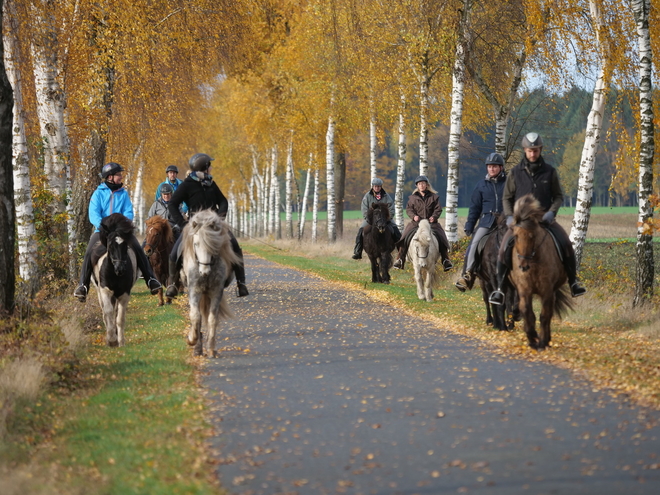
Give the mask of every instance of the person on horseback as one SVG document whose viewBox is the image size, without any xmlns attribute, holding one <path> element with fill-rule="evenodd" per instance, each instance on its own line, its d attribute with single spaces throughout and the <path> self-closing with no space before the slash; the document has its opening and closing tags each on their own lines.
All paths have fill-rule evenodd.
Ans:
<svg viewBox="0 0 660 495">
<path fill-rule="evenodd" d="M 177 190 L 178 186 L 183 182 L 181 179 L 178 179 L 178 167 L 174 165 L 168 165 L 166 168 L 166 180 L 157 187 L 155 199 L 157 201 L 161 198 L 162 194 L 161 186 L 165 185 L 169 185 L 172 189 L 172 193 Z M 180 208 L 185 215 L 188 211 L 188 207 L 184 202 Z"/>
<path fill-rule="evenodd" d="M 570 290 L 573 297 L 577 297 L 586 293 L 586 289 L 577 279 L 576 261 L 573 247 L 567 234 L 554 220 L 563 200 L 563 194 L 556 169 L 549 164 L 545 162 L 541 154 L 543 147 L 543 141 L 537 133 L 531 132 L 525 135 L 522 140 L 522 146 L 525 154 L 520 163 L 511 170 L 506 180 L 503 196 L 503 211 L 507 218 L 507 225 L 511 226 L 513 222 L 513 211 L 516 200 L 528 194 L 532 194 L 546 211 L 541 221 L 551 233 L 559 244 Z M 498 254 L 497 269 L 497 289 L 490 295 L 489 302 L 498 305 L 504 303 L 504 294 L 501 289 L 505 278 L 508 275 L 514 240 L 512 230 L 510 227 L 502 240 Z"/>
<path fill-rule="evenodd" d="M 394 202 L 391 196 L 383 190 L 383 180 L 379 178 L 373 178 L 371 182 L 372 187 L 363 198 L 361 206 L 361 211 L 364 219 L 357 233 L 354 251 L 351 259 L 358 260 L 362 259 L 363 243 L 363 231 L 367 224 L 367 214 L 369 210 L 374 203 L 386 203 L 389 209 L 390 215 L 387 225 L 391 232 L 395 243 L 401 238 L 401 234 L 397 226 L 393 221 L 394 215 Z"/>
<path fill-rule="evenodd" d="M 147 218 L 150 218 L 154 216 L 159 216 L 169 222 L 173 232 L 175 241 L 179 237 L 181 230 L 169 213 L 168 205 L 171 200 L 174 190 L 171 184 L 164 182 L 159 187 L 160 196 L 150 207 Z M 183 214 L 183 203 L 180 207 L 180 210 Z"/>
<path fill-rule="evenodd" d="M 449 244 L 444 231 L 438 220 L 442 212 L 437 192 L 432 188 L 426 176 L 420 175 L 415 180 L 416 188 L 409 198 L 406 209 L 407 214 L 412 220 L 405 228 L 402 237 L 396 245 L 399 249 L 397 258 L 392 267 L 399 269 L 404 269 L 409 244 L 410 240 L 418 228 L 418 224 L 421 219 L 428 219 L 434 234 L 438 241 L 439 249 L 442 259 L 442 264 L 445 272 L 454 267 L 449 258 L 448 252 Z"/>
<path fill-rule="evenodd" d="M 121 213 L 132 221 L 134 217 L 133 207 L 128 192 L 123 186 L 123 167 L 115 162 L 110 162 L 102 167 L 101 177 L 103 181 L 92 194 L 88 210 L 89 219 L 95 229 L 88 244 L 81 269 L 80 282 L 73 295 L 82 302 L 86 302 L 93 267 L 91 260 L 93 248 L 100 240 L 99 228 L 103 219 L 113 213 Z M 151 294 L 156 295 L 161 287 L 153 272 L 150 264 L 136 237 L 133 235 L 130 242 L 130 246 L 134 251 L 138 267 L 143 275 Z"/>
<path fill-rule="evenodd" d="M 496 215 L 503 211 L 502 202 L 503 192 L 506 179 L 506 174 L 504 170 L 504 159 L 499 153 L 490 153 L 485 161 L 487 172 L 486 177 L 478 182 L 472 194 L 468 217 L 464 229 L 466 236 L 474 234 L 467 249 L 467 258 L 461 277 L 456 281 L 455 285 L 460 292 L 471 289 L 474 283 L 474 273 L 472 272 L 475 261 L 477 249 L 479 242 L 495 225 Z"/>
<path fill-rule="evenodd" d="M 197 153 L 189 159 L 190 173 L 173 194 L 172 198 L 168 205 L 169 214 L 182 231 L 186 222 L 179 208 L 184 201 L 188 205 L 190 217 L 200 210 L 212 208 L 221 218 L 225 219 L 228 209 L 228 201 L 215 182 L 210 174 L 211 163 L 214 159 L 203 153 Z M 167 298 L 175 298 L 178 294 L 177 286 L 179 281 L 182 258 L 179 253 L 179 246 L 184 236 L 180 236 L 172 249 L 169 262 L 169 279 L 166 294 Z M 249 295 L 245 280 L 245 272 L 242 251 L 234 235 L 230 232 L 232 249 L 242 262 L 232 265 L 236 279 L 239 298 Z"/>
</svg>

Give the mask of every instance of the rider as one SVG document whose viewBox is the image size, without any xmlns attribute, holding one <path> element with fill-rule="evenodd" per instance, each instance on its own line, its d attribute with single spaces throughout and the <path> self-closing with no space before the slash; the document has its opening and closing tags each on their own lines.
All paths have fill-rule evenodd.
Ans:
<svg viewBox="0 0 660 495">
<path fill-rule="evenodd" d="M 160 185 L 158 189 L 160 196 L 151 206 L 148 213 L 148 218 L 155 216 L 159 216 L 169 222 L 173 232 L 175 241 L 179 237 L 181 230 L 169 213 L 168 205 L 171 200 L 174 190 L 171 184 L 165 182 Z"/>
<path fill-rule="evenodd" d="M 507 225 L 511 226 L 513 222 L 513 210 L 516 199 L 531 193 L 539 202 L 545 211 L 542 222 L 553 235 L 561 247 L 563 262 L 572 296 L 577 297 L 586 293 L 586 289 L 577 279 L 575 254 L 569 238 L 565 231 L 554 219 L 563 201 L 563 195 L 556 169 L 544 161 L 542 156 L 543 142 L 538 133 L 530 132 L 523 137 L 522 146 L 525 154 L 520 163 L 510 171 L 505 184 L 503 199 L 503 211 L 507 218 Z M 497 270 L 497 289 L 490 295 L 489 302 L 493 304 L 504 304 L 504 294 L 501 289 L 504 279 L 508 275 L 514 240 L 512 231 L 510 227 L 503 239 L 498 253 Z"/>
<path fill-rule="evenodd" d="M 399 247 L 398 255 L 393 267 L 399 269 L 404 268 L 408 247 L 408 240 L 418 228 L 418 224 L 421 219 L 428 219 L 432 229 L 433 233 L 437 238 L 444 271 L 450 270 L 454 266 L 449 259 L 448 252 L 449 244 L 444 231 L 438 220 L 442 212 L 437 192 L 432 188 L 426 176 L 420 175 L 415 180 L 416 188 L 410 196 L 407 204 L 406 211 L 412 222 L 408 223 L 405 228 L 401 240 L 397 243 Z"/>
<path fill-rule="evenodd" d="M 379 178 L 373 178 L 371 182 L 372 187 L 363 198 L 361 206 L 361 211 L 364 219 L 358 231 L 356 238 L 356 242 L 352 258 L 358 260 L 362 258 L 363 244 L 363 230 L 368 223 L 366 219 L 368 211 L 374 203 L 386 203 L 389 209 L 390 215 L 387 225 L 391 232 L 395 243 L 401 238 L 401 234 L 397 226 L 393 221 L 394 215 L 394 202 L 391 196 L 382 189 L 383 181 Z"/>
<path fill-rule="evenodd" d="M 94 192 L 91 198 L 88 210 L 89 219 L 95 228 L 88 244 L 81 269 L 80 282 L 73 295 L 82 302 L 86 302 L 92 271 L 91 256 L 93 248 L 100 240 L 99 228 L 103 219 L 113 213 L 121 213 L 132 221 L 134 216 L 133 207 L 127 190 L 123 186 L 122 179 L 124 170 L 118 163 L 110 162 L 103 166 L 100 176 L 104 180 Z M 161 287 L 153 272 L 150 264 L 136 237 L 132 235 L 129 246 L 134 250 L 138 267 L 142 273 L 149 289 L 154 296 Z"/>
<path fill-rule="evenodd" d="M 158 186 L 156 193 L 155 200 L 159 200 L 162 194 L 161 187 L 162 185 L 169 184 L 172 188 L 172 192 L 176 191 L 178 187 L 183 181 L 180 179 L 178 179 L 178 167 L 174 165 L 167 165 L 166 171 L 167 179 Z M 188 206 L 184 203 L 180 208 L 184 214 L 188 212 Z"/>
<path fill-rule="evenodd" d="M 228 210 L 228 201 L 209 173 L 213 158 L 203 153 L 197 153 L 190 158 L 189 163 L 191 172 L 174 193 L 168 205 L 169 213 L 179 227 L 183 229 L 185 221 L 178 207 L 185 201 L 188 205 L 191 216 L 199 210 L 213 208 L 219 216 L 224 219 Z M 180 277 L 181 257 L 178 252 L 182 237 L 181 235 L 171 250 L 169 265 L 169 277 L 166 297 L 173 298 L 178 295 L 177 285 Z M 245 273 L 242 250 L 230 230 L 230 238 L 233 251 L 240 259 L 240 263 L 234 264 L 232 266 L 236 279 L 239 298 L 249 295 L 245 280 Z"/>
<path fill-rule="evenodd" d="M 502 213 L 502 199 L 506 176 L 503 157 L 497 153 L 490 153 L 485 161 L 487 172 L 486 177 L 478 182 L 472 194 L 468 217 L 464 229 L 466 236 L 474 234 L 467 249 L 467 259 L 461 276 L 454 285 L 462 292 L 473 287 L 474 280 L 473 267 L 479 242 L 492 228 L 496 219 L 496 215 Z M 475 232 L 475 226 L 478 221 L 478 225 Z"/>
</svg>

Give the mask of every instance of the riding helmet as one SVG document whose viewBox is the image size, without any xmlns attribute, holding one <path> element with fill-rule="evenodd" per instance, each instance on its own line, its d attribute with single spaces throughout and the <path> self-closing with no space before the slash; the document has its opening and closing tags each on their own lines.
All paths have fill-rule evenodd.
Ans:
<svg viewBox="0 0 660 495">
<path fill-rule="evenodd" d="M 486 165 L 493 164 L 499 165 L 503 167 L 504 165 L 504 160 L 502 156 L 498 153 L 492 153 L 487 156 L 485 163 Z"/>
<path fill-rule="evenodd" d="M 383 184 L 383 183 L 382 179 L 378 178 L 373 178 L 371 182 L 372 186 L 382 186 Z"/>
<path fill-rule="evenodd" d="M 428 178 L 424 175 L 419 175 L 415 180 L 415 184 L 416 184 L 423 181 L 429 183 L 429 182 Z"/>
<path fill-rule="evenodd" d="M 522 148 L 543 148 L 543 142 L 538 133 L 530 132 L 525 135 L 522 140 Z"/>
<path fill-rule="evenodd" d="M 214 159 L 208 155 L 203 153 L 197 153 L 191 157 L 189 161 L 189 166 L 192 171 L 206 171 L 210 167 L 211 163 Z"/>
<path fill-rule="evenodd" d="M 168 165 L 166 169 L 166 173 L 172 172 L 179 173 L 178 169 L 179 168 L 174 165 Z"/>
<path fill-rule="evenodd" d="M 161 195 L 169 194 L 173 194 L 174 190 L 173 186 L 171 184 L 167 183 L 162 183 L 159 187 L 159 188 Z"/>
<path fill-rule="evenodd" d="M 102 179 L 106 179 L 110 176 L 124 171 L 123 167 L 117 163 L 113 162 L 110 162 L 104 165 L 100 174 Z"/>
</svg>

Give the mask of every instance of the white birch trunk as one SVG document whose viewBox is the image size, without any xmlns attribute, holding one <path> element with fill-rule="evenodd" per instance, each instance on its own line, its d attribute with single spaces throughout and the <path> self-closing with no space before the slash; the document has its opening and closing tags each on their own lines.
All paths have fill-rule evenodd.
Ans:
<svg viewBox="0 0 660 495">
<path fill-rule="evenodd" d="M 281 199 L 280 190 L 279 179 L 276 175 L 273 177 L 274 187 L 274 234 L 276 239 L 281 239 L 281 220 L 280 211 Z"/>
<path fill-rule="evenodd" d="M 25 132 L 24 110 L 22 94 L 23 94 L 21 76 L 18 66 L 20 59 L 17 43 L 17 29 L 14 1 L 3 4 L 4 24 L 3 28 L 4 60 L 5 69 L 14 94 L 12 140 L 13 178 L 18 250 L 19 275 L 23 282 L 27 283 L 28 291 L 30 296 L 36 284 L 37 278 L 37 255 L 36 232 L 31 194 L 31 188 L 27 140 Z"/>
<path fill-rule="evenodd" d="M 606 102 L 606 94 L 608 90 L 609 82 L 605 80 L 609 54 L 609 47 L 605 46 L 605 41 L 602 36 L 604 29 L 599 1 L 595 0 L 590 0 L 590 13 L 595 32 L 595 36 L 599 58 L 599 69 L 593 94 L 592 107 L 587 122 L 585 139 L 580 164 L 576 206 L 570 234 L 570 238 L 575 251 L 577 268 L 579 269 L 588 228 L 592 204 L 595 161 L 600 142 L 603 118 Z"/>
<path fill-rule="evenodd" d="M 307 170 L 307 174 L 305 186 L 299 218 L 298 238 L 303 239 L 306 220 L 307 205 L 311 183 L 311 168 L 313 164 L 313 155 L 314 154 L 310 153 L 310 159 L 309 166 Z"/>
<path fill-rule="evenodd" d="M 138 169 L 136 182 L 134 190 L 133 203 L 135 210 L 134 214 L 135 214 L 134 222 L 137 228 L 138 234 L 144 234 L 144 205 L 143 182 L 143 178 L 144 160 L 141 153 L 137 165 Z"/>
<path fill-rule="evenodd" d="M 269 232 L 268 225 L 269 227 L 270 201 L 270 181 L 271 177 L 270 168 L 270 163 L 268 160 L 264 168 L 264 192 L 262 209 L 263 213 L 263 236 L 268 236 Z"/>
<path fill-rule="evenodd" d="M 653 190 L 654 129 L 654 116 L 652 86 L 652 50 L 649 26 L 650 18 L 651 0 L 633 0 L 632 5 L 637 30 L 639 57 L 640 121 L 640 143 L 638 189 L 638 201 L 639 207 L 636 252 L 637 250 L 636 277 L 636 284 L 633 305 L 638 306 L 649 302 L 653 294 L 654 272 L 653 239 L 653 207 L 650 200 Z"/>
<path fill-rule="evenodd" d="M 44 155 L 44 172 L 48 180 L 48 186 L 55 198 L 55 206 L 58 212 L 64 212 L 64 202 L 66 195 L 66 181 L 69 164 L 69 141 L 64 117 L 65 103 L 65 94 L 58 81 L 57 37 L 55 33 L 54 20 L 47 0 L 39 0 L 40 5 L 33 10 L 35 25 L 33 30 L 41 34 L 34 37 L 31 46 L 36 96 L 36 104 Z"/>
<path fill-rule="evenodd" d="M 372 180 L 377 177 L 377 136 L 376 117 L 372 114 L 370 121 L 370 175 Z"/>
<path fill-rule="evenodd" d="M 277 172 L 278 156 L 277 147 L 273 146 L 271 153 L 270 181 L 269 206 L 269 218 L 268 235 L 276 235 L 276 217 L 277 207 L 276 196 L 277 178 L 276 174 Z"/>
<path fill-rule="evenodd" d="M 450 119 L 450 128 L 448 150 L 448 165 L 447 180 L 445 229 L 448 241 L 452 244 L 458 241 L 458 223 L 457 219 L 460 155 L 459 150 L 462 131 L 462 123 L 466 66 L 465 62 L 469 31 L 469 19 L 472 0 L 465 0 L 460 29 L 461 33 L 456 48 L 455 60 L 452 78 L 453 85 L 452 90 L 452 105 Z"/>
<path fill-rule="evenodd" d="M 292 138 L 288 148 L 287 159 L 286 173 L 285 196 L 285 211 L 286 233 L 286 238 L 291 239 L 293 238 L 293 206 L 292 198 L 294 170 L 293 169 L 293 138 Z"/>
<path fill-rule="evenodd" d="M 257 237 L 257 232 L 256 228 L 257 226 L 257 221 L 258 213 L 257 215 L 258 203 L 256 199 L 259 193 L 258 190 L 256 177 L 253 175 L 251 178 L 248 191 L 249 201 L 250 206 L 249 209 L 249 220 L 248 233 L 250 237 Z"/>
<path fill-rule="evenodd" d="M 395 222 L 402 233 L 404 226 L 404 194 L 403 190 L 405 183 L 405 173 L 407 154 L 406 131 L 405 117 L 406 103 L 405 96 L 401 95 L 401 109 L 399 115 L 398 138 L 398 151 L 397 174 L 396 190 L 394 199 L 395 205 Z"/>
<path fill-rule="evenodd" d="M 428 128 L 427 124 L 428 102 L 429 81 L 425 76 L 420 85 L 420 137 L 419 160 L 419 175 L 424 175 L 425 177 L 428 173 Z"/>
<path fill-rule="evenodd" d="M 314 189 L 312 209 L 312 242 L 317 242 L 318 224 L 318 215 L 319 193 L 320 178 L 319 177 L 319 170 L 315 168 L 314 175 Z"/>
<path fill-rule="evenodd" d="M 251 196 L 250 200 L 253 204 L 253 213 L 254 217 L 252 220 L 253 225 L 252 228 L 251 235 L 255 237 L 263 235 L 263 210 L 265 191 L 265 179 L 264 175 L 259 173 L 258 160 L 258 155 L 255 147 L 251 147 L 252 155 L 252 181 L 256 190 L 256 197 L 252 194 L 253 188 L 250 188 Z"/>
<path fill-rule="evenodd" d="M 327 223 L 328 243 L 334 243 L 336 240 L 335 220 L 336 221 L 334 172 L 335 152 L 334 144 L 335 126 L 335 122 L 332 116 L 329 116 L 328 125 L 326 136 L 326 179 L 327 201 Z"/>
</svg>

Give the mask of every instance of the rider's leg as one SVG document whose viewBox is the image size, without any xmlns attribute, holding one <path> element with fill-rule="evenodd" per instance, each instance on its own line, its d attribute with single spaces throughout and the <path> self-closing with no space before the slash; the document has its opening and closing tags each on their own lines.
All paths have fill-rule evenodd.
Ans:
<svg viewBox="0 0 660 495">
<path fill-rule="evenodd" d="M 505 297 L 502 288 L 506 277 L 509 271 L 509 265 L 515 240 L 512 229 L 508 229 L 505 234 L 501 243 L 497 259 L 497 271 L 496 275 L 497 289 L 491 293 L 489 300 L 490 304 L 501 305 L 505 303 Z"/>
<path fill-rule="evenodd" d="M 245 271 L 244 266 L 243 255 L 242 250 L 232 232 L 230 232 L 230 238 L 232 249 L 236 255 L 240 258 L 240 262 L 232 265 L 233 271 L 237 281 L 238 297 L 243 297 L 249 295 L 249 292 L 246 285 Z"/>
<path fill-rule="evenodd" d="M 467 289 L 471 289 L 474 282 L 474 274 L 472 272 L 476 257 L 477 248 L 481 240 L 487 233 L 489 229 L 487 228 L 478 228 L 474 234 L 472 239 L 467 249 L 466 255 L 467 257 L 461 277 L 456 281 L 455 285 L 459 290 L 463 292 Z"/>
<path fill-rule="evenodd" d="M 100 232 L 94 232 L 91 237 L 86 250 L 81 268 L 79 285 L 75 290 L 73 295 L 81 302 L 85 302 L 88 292 L 91 279 L 92 270 L 91 257 L 93 248 L 100 239 Z"/>
<path fill-rule="evenodd" d="M 563 228 L 557 228 L 559 224 L 553 223 L 546 227 L 553 233 L 562 250 L 563 256 L 563 264 L 567 275 L 569 288 L 573 297 L 577 297 L 586 294 L 586 289 L 577 278 L 577 271 L 575 253 L 570 239 Z"/>
<path fill-rule="evenodd" d="M 448 253 L 449 244 L 444 231 L 440 225 L 436 223 L 431 224 L 433 234 L 434 234 L 438 242 L 439 250 L 441 256 L 443 269 L 444 271 L 448 271 L 453 268 L 453 264 L 449 258 L 449 251 Z"/>
<path fill-rule="evenodd" d="M 387 225 L 390 230 L 392 234 L 393 239 L 395 243 L 399 242 L 402 236 L 402 235 L 397 225 L 391 220 L 389 220 L 387 224 Z"/>
<path fill-rule="evenodd" d="M 160 283 L 156 278 L 150 263 L 141 246 L 137 238 L 133 234 L 128 242 L 135 253 L 137 265 L 142 273 L 147 286 L 153 295 L 158 294 L 158 292 L 162 287 Z"/>
<path fill-rule="evenodd" d="M 414 234 L 418 227 L 415 222 L 410 222 L 405 228 L 401 238 L 397 243 L 398 251 L 397 258 L 392 266 L 397 269 L 404 269 L 408 248 L 407 242 Z"/>
<path fill-rule="evenodd" d="M 166 297 L 173 298 L 178 295 L 178 286 L 180 279 L 180 272 L 182 263 L 179 254 L 179 247 L 184 236 L 180 236 L 175 243 L 170 254 L 169 260 L 169 275 L 167 285 Z"/>
<path fill-rule="evenodd" d="M 357 234 L 355 242 L 354 252 L 351 258 L 357 260 L 362 259 L 363 243 L 363 227 L 360 227 Z"/>
</svg>

